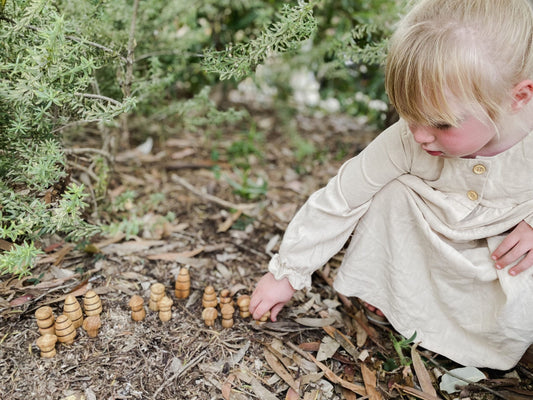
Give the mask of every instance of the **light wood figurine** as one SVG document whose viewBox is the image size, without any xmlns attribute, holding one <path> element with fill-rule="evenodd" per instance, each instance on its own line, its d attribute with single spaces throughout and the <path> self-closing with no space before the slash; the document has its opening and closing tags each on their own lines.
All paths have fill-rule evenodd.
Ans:
<svg viewBox="0 0 533 400">
<path fill-rule="evenodd" d="M 86 318 L 83 323 L 83 328 L 87 333 L 89 337 L 93 338 L 97 337 L 99 330 L 101 327 L 101 320 L 99 315 L 93 315 Z"/>
<path fill-rule="evenodd" d="M 35 315 L 40 334 L 42 335 L 51 334 L 55 335 L 55 326 L 54 328 L 55 320 L 52 308 L 48 306 L 43 306 L 36 310 Z"/>
<path fill-rule="evenodd" d="M 209 285 L 204 290 L 204 291 L 202 299 L 202 304 L 204 308 L 213 307 L 213 308 L 217 306 L 218 304 L 217 297 L 214 289 L 213 286 Z"/>
<path fill-rule="evenodd" d="M 177 278 L 175 284 L 175 297 L 179 299 L 184 299 L 188 297 L 190 293 L 190 286 L 191 286 L 189 270 L 183 266 L 180 270 Z"/>
<path fill-rule="evenodd" d="M 63 311 L 63 314 L 67 316 L 72 322 L 75 330 L 83 324 L 83 314 L 79 303 L 76 298 L 72 295 L 68 295 L 65 299 Z"/>
<path fill-rule="evenodd" d="M 233 307 L 233 301 L 230 290 L 228 289 L 224 289 L 220 292 L 219 299 L 220 307 L 222 308 L 224 304 L 231 304 Z"/>
<path fill-rule="evenodd" d="M 102 305 L 101 300 L 97 293 L 90 289 L 85 295 L 83 301 L 83 305 L 86 316 L 91 316 L 100 315 L 102 311 Z"/>
<path fill-rule="evenodd" d="M 152 283 L 150 290 L 149 309 L 153 311 L 158 311 L 158 301 L 165 296 L 165 288 L 163 284 L 159 283 L 154 283 L 153 285 Z"/>
<path fill-rule="evenodd" d="M 248 295 L 241 295 L 237 300 L 237 304 L 239 308 L 239 315 L 243 318 L 248 318 L 250 315 L 249 307 L 250 301 L 250 296 Z"/>
<path fill-rule="evenodd" d="M 72 344 L 76 335 L 76 331 L 71 320 L 70 320 L 68 316 L 63 314 L 63 315 L 58 316 L 55 322 L 55 329 L 57 338 L 59 342 L 66 344 Z"/>
<path fill-rule="evenodd" d="M 213 326 L 217 317 L 218 317 L 218 312 L 216 308 L 212 307 L 205 307 L 202 313 L 202 318 L 204 321 L 206 326 Z"/>
<path fill-rule="evenodd" d="M 143 298 L 138 295 L 133 295 L 129 302 L 129 305 L 131 309 L 131 316 L 132 320 L 137 321 L 143 321 L 146 315 L 146 312 L 144 308 L 144 302 Z"/>
<path fill-rule="evenodd" d="M 232 327 L 234 322 L 233 320 L 234 308 L 231 304 L 227 303 L 223 305 L 222 305 L 221 309 L 222 321 L 222 326 L 225 328 L 230 328 Z"/>
<path fill-rule="evenodd" d="M 267 322 L 269 317 L 270 317 L 270 311 L 268 311 L 255 323 L 260 324 Z"/>
<path fill-rule="evenodd" d="M 163 298 L 159 300 L 158 304 L 159 312 L 159 317 L 161 321 L 166 322 L 170 320 L 171 318 L 172 312 L 171 310 L 173 302 L 168 296 L 164 296 Z"/>
<path fill-rule="evenodd" d="M 51 358 L 55 356 L 56 352 L 55 345 L 58 339 L 55 334 L 46 334 L 41 336 L 37 339 L 36 343 L 39 348 L 41 352 L 41 357 L 46 358 Z"/>
</svg>

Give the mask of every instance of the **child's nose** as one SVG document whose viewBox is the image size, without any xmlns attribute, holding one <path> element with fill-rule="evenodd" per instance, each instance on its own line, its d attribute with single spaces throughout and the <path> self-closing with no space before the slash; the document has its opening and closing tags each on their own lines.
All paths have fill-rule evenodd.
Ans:
<svg viewBox="0 0 533 400">
<path fill-rule="evenodd" d="M 410 129 L 413 135 L 415 141 L 420 144 L 425 144 L 433 142 L 435 139 L 434 135 L 426 128 L 421 126 L 410 126 Z"/>
</svg>

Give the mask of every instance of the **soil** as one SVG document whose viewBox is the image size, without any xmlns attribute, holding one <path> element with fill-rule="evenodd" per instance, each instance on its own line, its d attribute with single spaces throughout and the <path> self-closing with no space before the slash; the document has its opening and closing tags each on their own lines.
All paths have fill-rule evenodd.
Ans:
<svg viewBox="0 0 533 400">
<path fill-rule="evenodd" d="M 130 221 L 122 226 L 122 234 L 103 235 L 76 247 L 56 237 L 42 244 L 48 253 L 40 258 L 31 275 L 20 280 L 10 276 L 0 276 L 0 400 L 57 399 L 65 400 L 124 399 L 378 399 L 533 399 L 533 368 L 525 362 L 508 371 L 482 370 L 487 379 L 451 394 L 439 390 L 439 379 L 448 370 L 460 367 L 448 359 L 407 343 L 398 351 L 402 339 L 391 327 L 368 320 L 357 301 L 336 295 L 330 284 L 342 254 L 337 255 L 313 277 L 313 290 L 298 292 L 276 321 L 258 324 L 235 311 L 233 328 L 223 328 L 219 317 L 212 327 L 202 321 L 202 294 L 208 284 L 218 292 L 229 288 L 234 301 L 241 295 L 250 294 L 279 245 L 284 230 L 295 211 L 313 191 L 324 185 L 344 160 L 360 151 L 376 135 L 356 120 L 339 116 L 295 118 L 298 134 L 317 149 L 313 157 L 297 159 L 295 147 L 280 130 L 281 124 L 270 115 L 257 115 L 256 122 L 264 137 L 252 141 L 259 152 L 250 151 L 243 157 L 251 166 L 252 182 L 261 176 L 268 185 L 266 194 L 248 200 L 237 195 L 227 179 L 240 180 L 233 167 L 239 154 L 232 145 L 243 141 L 241 132 L 229 130 L 216 138 L 202 133 L 180 132 L 163 141 L 159 139 L 150 151 L 128 150 L 118 154 L 116 171 L 107 196 L 116 202 L 99 218 Z M 56 356 L 43 359 L 36 344 L 39 335 L 34 311 L 43 306 L 50 306 L 56 317 L 62 313 L 65 296 L 73 293 L 81 304 L 88 289 L 96 292 L 102 301 L 101 328 L 94 339 L 79 327 L 73 344 L 56 344 Z M 173 302 L 171 320 L 162 323 L 157 312 L 148 309 L 151 284 L 162 283 Z M 191 278 L 191 295 L 185 299 L 176 299 L 173 285 L 181 268 L 188 268 Z M 134 294 L 145 300 L 146 318 L 138 322 L 133 321 L 128 303 Z M 79 155 L 72 160 L 73 174 L 83 182 L 84 176 L 76 166 L 87 165 L 88 156 Z M 135 199 L 116 205 L 129 191 L 135 191 Z M 242 190 L 253 198 L 250 184 Z"/>
</svg>

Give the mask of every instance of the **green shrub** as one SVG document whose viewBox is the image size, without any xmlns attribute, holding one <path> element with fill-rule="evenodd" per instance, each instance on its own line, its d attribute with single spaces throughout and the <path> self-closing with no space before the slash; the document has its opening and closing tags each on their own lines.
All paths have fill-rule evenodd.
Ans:
<svg viewBox="0 0 533 400">
<path fill-rule="evenodd" d="M 364 115 L 370 124 L 381 126 L 387 123 L 388 112 L 382 67 L 386 52 L 387 39 L 405 4 L 405 0 L 350 1 L 316 0 L 300 1 L 293 5 L 288 5 L 283 2 L 272 2 L 271 7 L 279 7 L 279 12 L 275 19 L 253 38 L 233 43 L 222 50 L 214 48 L 206 52 L 204 67 L 210 72 L 219 74 L 220 78 L 240 80 L 253 74 L 259 65 L 263 67 L 260 74 L 253 77 L 262 83 L 279 88 L 278 97 L 288 98 L 287 88 L 291 88 L 291 77 L 295 72 L 310 73 L 320 87 L 319 98 L 339 100 L 339 111 L 359 116 Z"/>
</svg>

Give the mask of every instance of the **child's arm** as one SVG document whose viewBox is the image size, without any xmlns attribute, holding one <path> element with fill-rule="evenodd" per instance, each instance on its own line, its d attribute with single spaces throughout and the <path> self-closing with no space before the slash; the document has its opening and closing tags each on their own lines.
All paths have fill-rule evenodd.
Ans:
<svg viewBox="0 0 533 400">
<path fill-rule="evenodd" d="M 286 277 L 276 281 L 272 273 L 269 272 L 260 279 L 252 295 L 250 302 L 249 309 L 254 319 L 260 319 L 269 309 L 271 313 L 270 317 L 272 321 L 276 321 L 276 316 L 282 308 L 292 297 L 296 289 L 294 289 Z"/>
<path fill-rule="evenodd" d="M 524 221 L 522 221 L 513 229 L 496 249 L 493 253 L 492 257 L 496 264 L 496 269 L 502 269 L 524 256 L 524 258 L 509 270 L 509 274 L 516 275 L 524 271 L 533 266 L 533 229 L 529 224 Z"/>
</svg>

